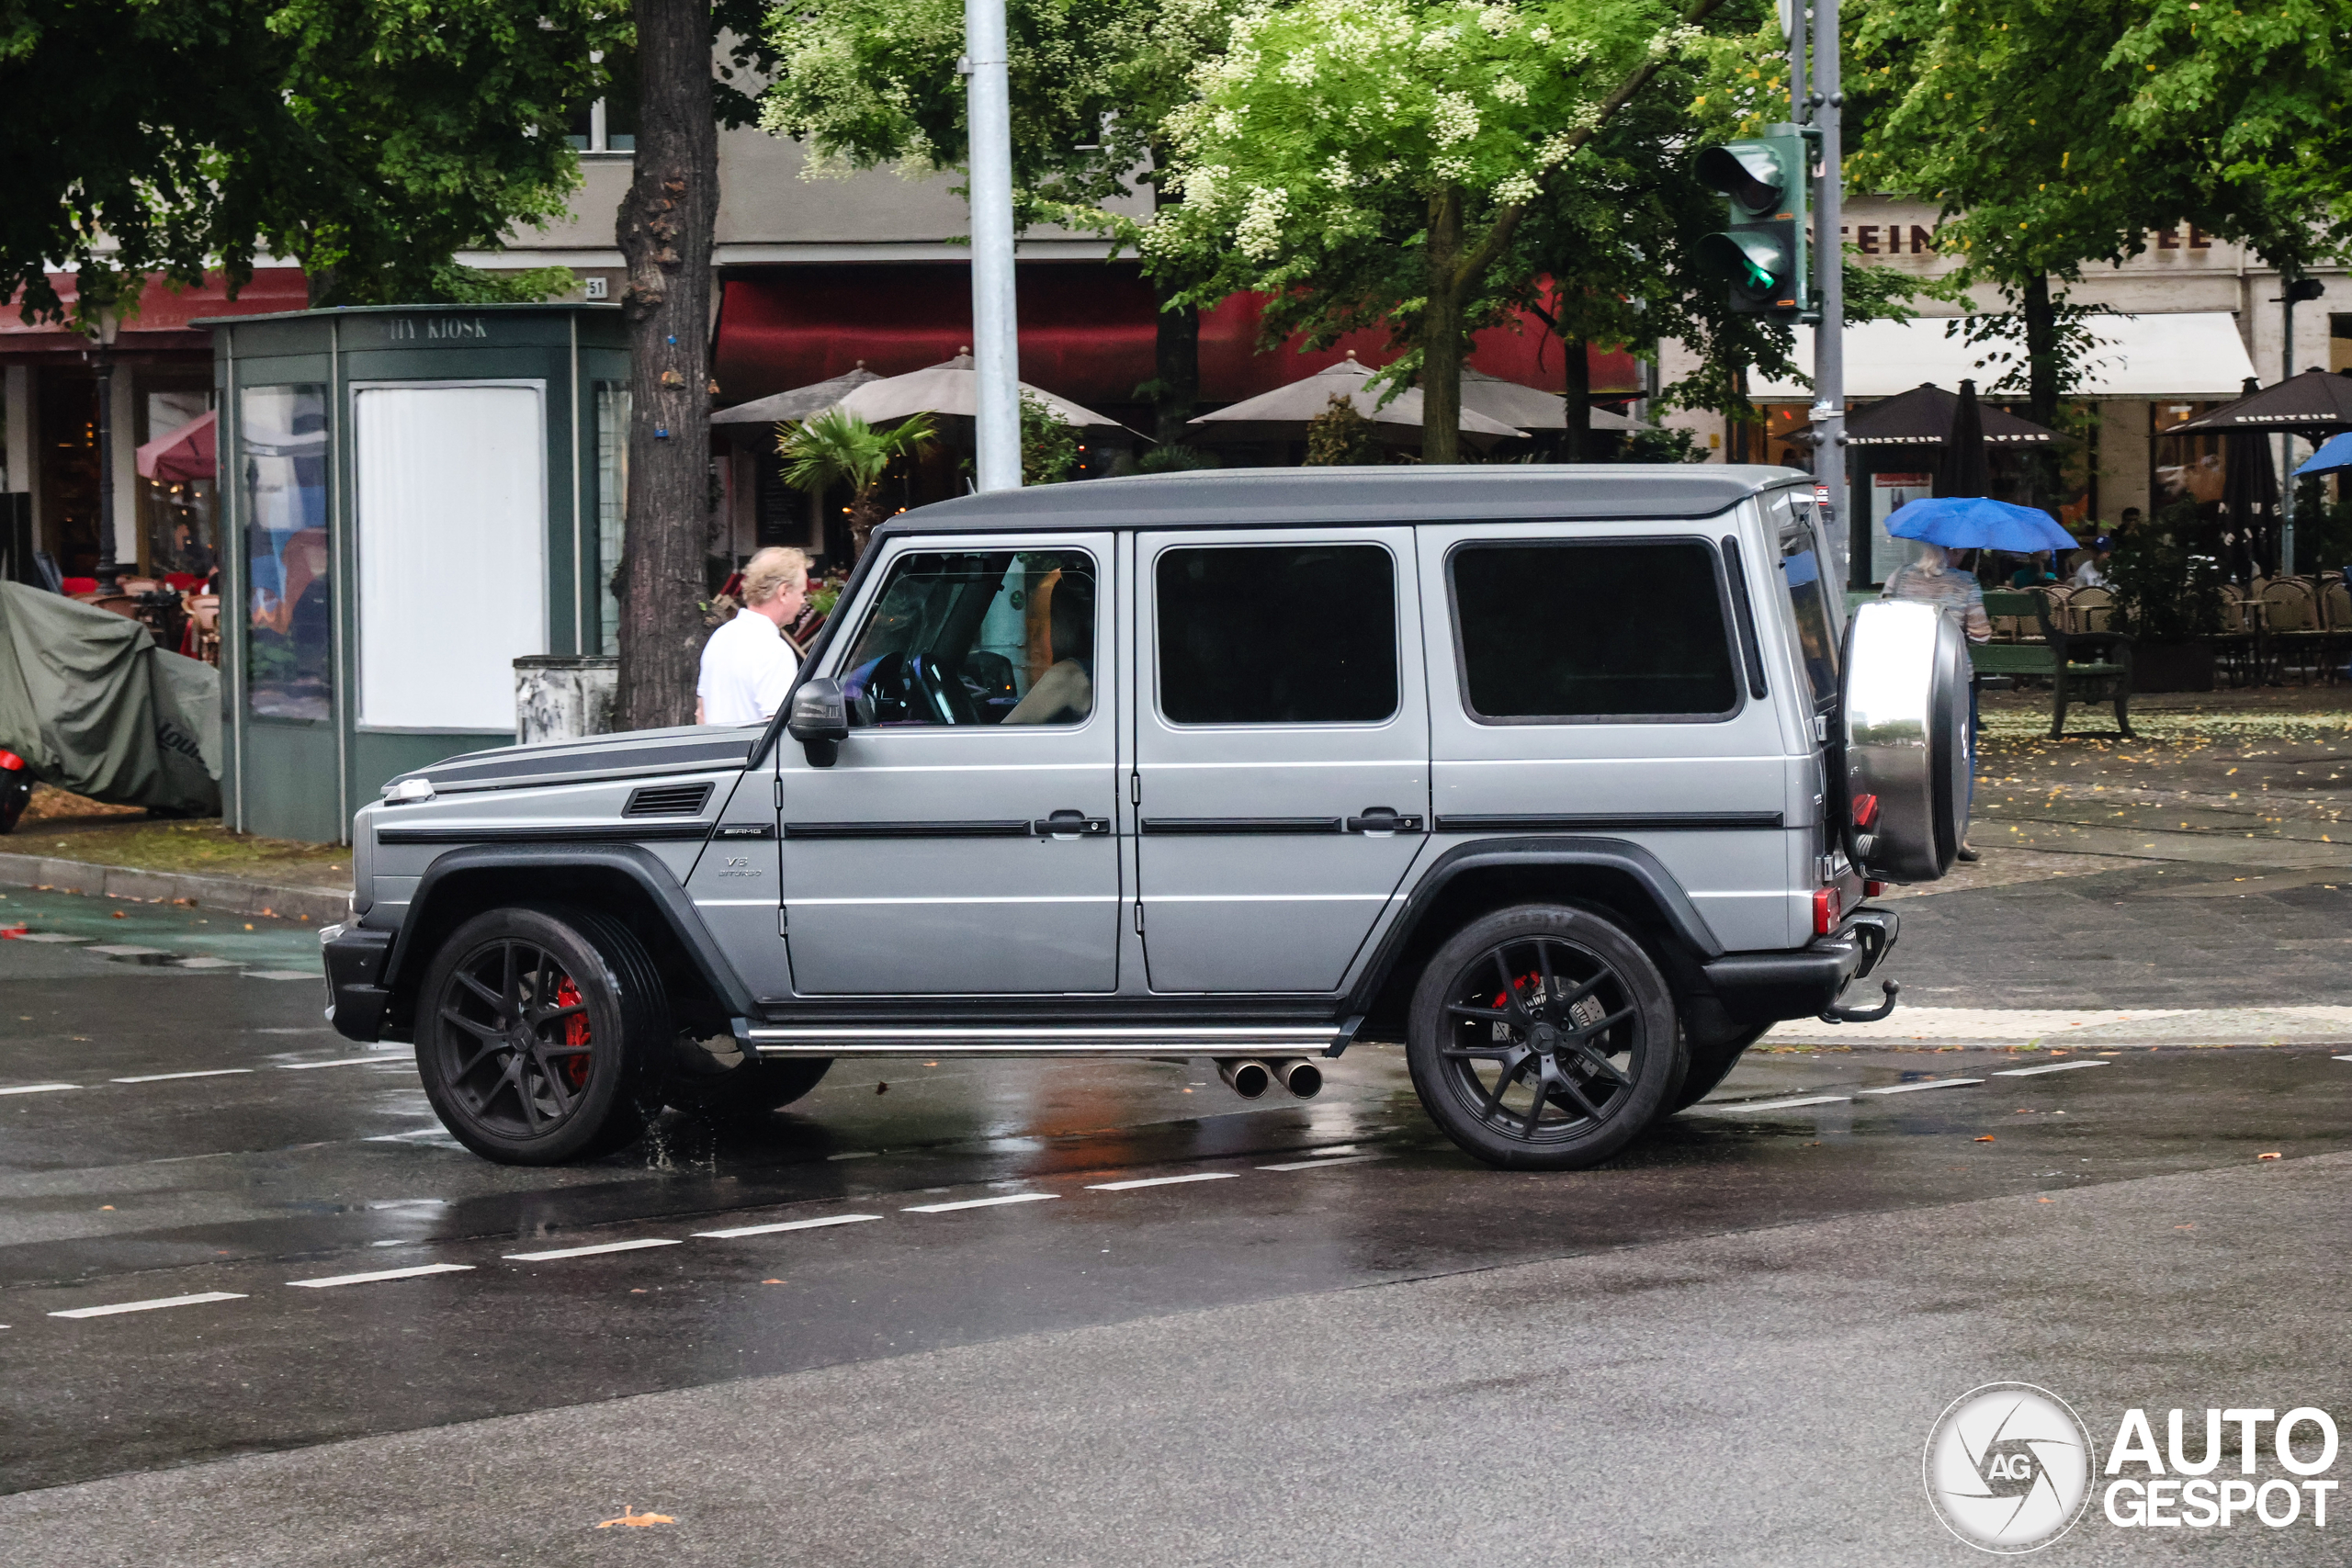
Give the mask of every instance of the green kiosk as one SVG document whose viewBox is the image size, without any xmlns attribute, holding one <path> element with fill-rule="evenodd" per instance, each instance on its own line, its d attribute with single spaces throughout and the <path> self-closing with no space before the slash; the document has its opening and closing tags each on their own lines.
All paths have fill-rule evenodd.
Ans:
<svg viewBox="0 0 2352 1568">
<path fill-rule="evenodd" d="M 224 821 L 236 830 L 317 843 L 347 840 L 351 817 L 390 777 L 452 754 L 514 741 L 515 658 L 613 653 L 617 613 L 607 586 L 619 558 L 628 422 L 628 351 L 616 305 L 342 308 L 213 320 L 220 432 Z"/>
</svg>

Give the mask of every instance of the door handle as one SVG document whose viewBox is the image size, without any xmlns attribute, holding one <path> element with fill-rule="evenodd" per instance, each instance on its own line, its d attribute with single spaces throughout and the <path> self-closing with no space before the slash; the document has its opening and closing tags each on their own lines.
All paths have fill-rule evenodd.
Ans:
<svg viewBox="0 0 2352 1568">
<path fill-rule="evenodd" d="M 1030 826 L 1032 835 L 1040 838 L 1090 838 L 1109 836 L 1112 825 L 1107 818 L 1088 818 L 1083 812 L 1066 808 L 1051 813 L 1048 818 L 1033 821 Z"/>
<path fill-rule="evenodd" d="M 1392 808 L 1383 807 L 1366 807 L 1363 814 L 1347 818 L 1345 821 L 1346 831 L 1352 833 L 1381 834 L 1397 832 L 1418 832 L 1423 829 L 1423 818 L 1418 816 L 1398 814 Z"/>
</svg>

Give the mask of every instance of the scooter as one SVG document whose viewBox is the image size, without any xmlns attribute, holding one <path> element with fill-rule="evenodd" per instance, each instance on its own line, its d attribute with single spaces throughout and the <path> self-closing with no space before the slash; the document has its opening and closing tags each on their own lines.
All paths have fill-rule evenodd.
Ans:
<svg viewBox="0 0 2352 1568">
<path fill-rule="evenodd" d="M 0 748 L 0 836 L 13 831 L 31 798 L 35 781 L 26 761 L 15 753 Z"/>
</svg>

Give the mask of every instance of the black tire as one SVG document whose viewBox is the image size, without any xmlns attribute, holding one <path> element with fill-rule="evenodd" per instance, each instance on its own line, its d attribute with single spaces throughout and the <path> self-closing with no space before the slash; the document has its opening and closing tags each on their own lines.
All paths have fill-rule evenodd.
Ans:
<svg viewBox="0 0 2352 1568">
<path fill-rule="evenodd" d="M 1515 1169 L 1575 1169 L 1605 1161 L 1650 1123 L 1680 1084 L 1684 1052 L 1673 1001 L 1658 969 L 1637 942 L 1607 918 L 1582 909 L 1525 905 L 1483 917 L 1454 935 L 1432 957 L 1418 984 L 1408 1016 L 1408 1061 L 1419 1097 L 1434 1121 L 1464 1151 L 1490 1165 Z"/>
<path fill-rule="evenodd" d="M 683 1113 L 718 1122 L 752 1122 L 803 1098 L 816 1088 L 833 1064 L 831 1058 L 786 1058 L 775 1060 L 738 1060 L 732 1066 L 715 1065 L 712 1068 L 674 1067 L 663 1087 L 662 1097 L 667 1105 Z M 681 1041 L 680 1055 L 707 1055 L 698 1042 Z"/>
<path fill-rule="evenodd" d="M 1770 1030 L 1770 1023 L 1747 1028 L 1725 1041 L 1709 1045 L 1685 1041 L 1689 1062 L 1686 1077 L 1680 1089 L 1668 1099 L 1666 1114 L 1673 1114 L 1696 1103 L 1721 1084 L 1747 1048 Z"/>
<path fill-rule="evenodd" d="M 462 925 L 445 941 L 427 968 L 417 1002 L 417 1064 L 431 1104 L 451 1134 L 480 1156 L 504 1165 L 545 1166 L 600 1157 L 641 1136 L 653 1108 L 661 1049 L 674 1033 L 661 980 L 642 944 L 627 928 L 605 916 L 575 908 L 506 908 L 485 912 Z"/>
</svg>

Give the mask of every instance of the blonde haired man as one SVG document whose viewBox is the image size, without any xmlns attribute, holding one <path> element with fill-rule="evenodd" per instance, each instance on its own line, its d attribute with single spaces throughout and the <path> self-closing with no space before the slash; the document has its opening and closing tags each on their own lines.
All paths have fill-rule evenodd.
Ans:
<svg viewBox="0 0 2352 1568">
<path fill-rule="evenodd" d="M 712 633 L 703 651 L 697 685 L 696 723 L 713 725 L 746 725 L 766 722 L 781 704 L 797 673 L 798 660 L 781 629 L 798 618 L 805 605 L 808 559 L 800 549 L 772 546 L 755 552 L 741 573 L 745 604 L 733 617 Z"/>
</svg>

